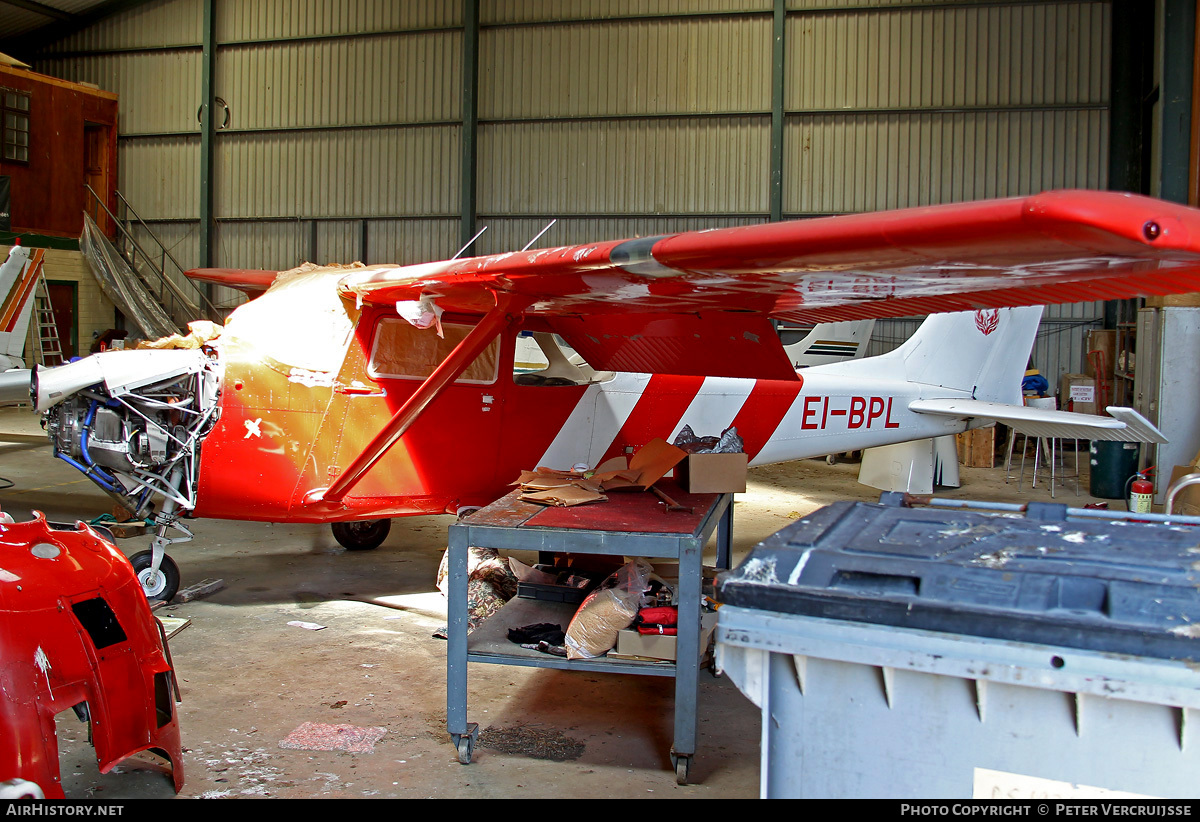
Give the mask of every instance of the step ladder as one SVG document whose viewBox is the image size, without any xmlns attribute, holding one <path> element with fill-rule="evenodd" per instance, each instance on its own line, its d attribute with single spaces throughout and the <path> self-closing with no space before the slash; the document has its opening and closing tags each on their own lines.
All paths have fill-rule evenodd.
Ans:
<svg viewBox="0 0 1200 822">
<path fill-rule="evenodd" d="M 47 284 L 44 273 L 39 273 L 35 296 L 34 317 L 36 325 L 36 334 L 38 362 L 45 366 L 53 366 L 62 364 L 64 360 Z"/>
</svg>

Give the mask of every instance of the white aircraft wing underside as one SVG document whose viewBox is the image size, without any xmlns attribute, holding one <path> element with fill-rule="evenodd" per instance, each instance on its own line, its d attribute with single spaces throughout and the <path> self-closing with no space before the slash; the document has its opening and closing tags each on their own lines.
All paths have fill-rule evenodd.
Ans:
<svg viewBox="0 0 1200 822">
<path fill-rule="evenodd" d="M 907 407 L 916 413 L 965 418 L 984 418 L 1001 422 L 1018 432 L 1030 436 L 1133 442 L 1166 443 L 1167 439 L 1157 428 L 1138 412 L 1130 408 L 1111 406 L 1107 408 L 1109 417 L 983 401 L 958 399 L 928 399 L 914 401 Z"/>
</svg>

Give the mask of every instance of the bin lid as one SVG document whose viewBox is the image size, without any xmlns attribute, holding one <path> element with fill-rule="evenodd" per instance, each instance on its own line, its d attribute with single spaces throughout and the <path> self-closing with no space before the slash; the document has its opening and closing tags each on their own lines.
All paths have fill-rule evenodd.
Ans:
<svg viewBox="0 0 1200 822">
<path fill-rule="evenodd" d="M 1065 505 L 1030 503 L 1026 515 L 991 515 L 968 511 L 840 502 L 814 512 L 758 544 L 737 568 L 719 575 L 718 598 L 726 604 L 766 611 L 1161 658 L 1200 659 L 1200 528 L 1114 521 L 1067 521 Z"/>
</svg>

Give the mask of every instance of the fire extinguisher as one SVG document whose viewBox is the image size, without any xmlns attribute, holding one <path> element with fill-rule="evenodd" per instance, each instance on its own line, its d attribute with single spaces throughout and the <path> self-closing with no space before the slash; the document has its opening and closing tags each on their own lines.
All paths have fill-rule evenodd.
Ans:
<svg viewBox="0 0 1200 822">
<path fill-rule="evenodd" d="M 1148 477 L 1153 470 L 1152 466 L 1136 473 L 1129 488 L 1128 511 L 1136 513 L 1151 513 L 1155 487 Z"/>
</svg>

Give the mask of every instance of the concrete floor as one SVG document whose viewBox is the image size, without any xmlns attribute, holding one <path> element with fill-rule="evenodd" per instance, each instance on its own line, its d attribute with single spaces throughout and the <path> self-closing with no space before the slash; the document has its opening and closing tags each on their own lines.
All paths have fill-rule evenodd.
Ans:
<svg viewBox="0 0 1200 822">
<path fill-rule="evenodd" d="M 450 516 L 397 520 L 386 543 L 375 551 L 347 552 L 336 543 L 327 527 L 200 520 L 193 523 L 196 540 L 173 551 L 186 585 L 210 578 L 223 579 L 226 587 L 205 599 L 161 609 L 158 613 L 192 620 L 170 643 L 183 694 L 179 711 L 185 753 L 183 797 L 564 798 L 754 798 L 758 792 L 760 713 L 728 679 L 701 672 L 697 752 L 688 786 L 676 786 L 669 758 L 672 730 L 673 681 L 667 678 L 622 676 L 474 664 L 469 671 L 469 718 L 494 736 L 522 743 L 524 754 L 477 747 L 472 765 L 460 765 L 445 730 L 445 642 L 431 636 L 446 621 L 444 601 L 433 584 Z M 857 463 L 828 464 L 815 460 L 752 469 L 748 492 L 737 499 L 734 531 L 736 563 L 757 542 L 819 506 L 841 499 L 876 500 L 878 492 L 857 483 Z M 69 466 L 50 458 L 49 446 L 0 445 L 0 473 L 15 484 L 0 493 L 0 507 L 20 520 L 41 509 L 52 520 L 88 519 L 111 510 L 111 500 Z M 61 762 L 67 797 L 113 799 L 174 796 L 166 771 L 153 756 L 138 757 L 101 776 L 83 726 L 68 712 L 59 719 Z M 359 754 L 283 749 L 279 743 L 305 721 L 386 729 L 372 753 Z M 999 500 L 1050 499 L 1044 482 L 1034 491 L 1004 482 L 1003 470 L 963 469 L 963 487 L 938 492 L 942 496 Z M 1058 501 L 1081 505 L 1090 501 L 1083 481 L 1083 496 L 1059 488 Z M 148 537 L 121 541 L 129 555 L 148 547 Z M 576 756 L 564 762 L 542 758 L 554 749 Z M 326 626 L 317 632 L 287 625 L 297 620 Z"/>
</svg>

